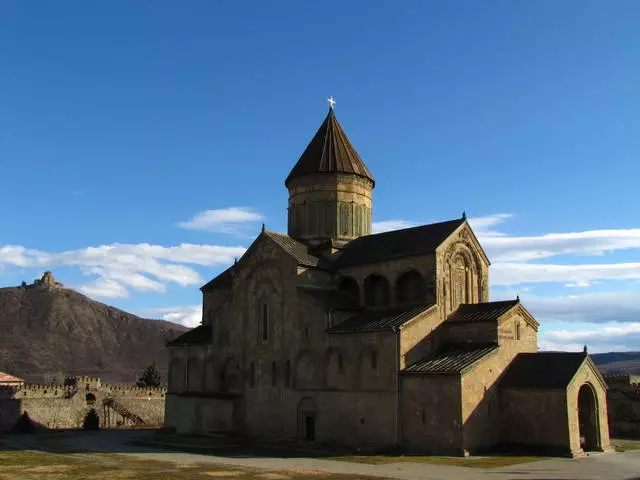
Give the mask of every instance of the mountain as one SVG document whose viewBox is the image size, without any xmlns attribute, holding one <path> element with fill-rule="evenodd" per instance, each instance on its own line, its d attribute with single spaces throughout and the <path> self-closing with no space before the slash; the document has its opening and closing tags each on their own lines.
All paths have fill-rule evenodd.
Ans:
<svg viewBox="0 0 640 480">
<path fill-rule="evenodd" d="M 590 354 L 591 357 L 598 368 L 603 373 L 615 373 L 640 374 L 640 352 L 609 352 L 611 353 Z"/>
<path fill-rule="evenodd" d="M 168 353 L 164 343 L 183 333 L 188 328 L 166 321 L 145 319 L 110 306 L 92 300 L 76 291 L 65 288 L 53 279 L 53 275 L 49 272 L 32 284 L 19 287 L 0 288 L 0 369 L 23 378 L 30 383 L 51 382 L 54 378 L 60 382 L 65 376 L 82 375 L 99 377 L 106 383 L 134 383 L 145 368 L 154 361 L 162 374 L 166 375 Z"/>
</svg>

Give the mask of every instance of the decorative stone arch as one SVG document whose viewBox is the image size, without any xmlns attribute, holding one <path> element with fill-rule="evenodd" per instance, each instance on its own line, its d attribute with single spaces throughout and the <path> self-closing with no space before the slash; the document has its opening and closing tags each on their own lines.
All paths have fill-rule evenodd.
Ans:
<svg viewBox="0 0 640 480">
<path fill-rule="evenodd" d="M 204 367 L 204 379 L 203 390 L 208 391 L 215 391 L 219 386 L 218 382 L 219 380 L 219 373 L 216 367 L 216 360 L 214 356 L 210 356 L 205 360 Z"/>
<path fill-rule="evenodd" d="M 364 279 L 364 289 L 365 305 L 372 307 L 381 307 L 390 305 L 390 284 L 386 277 L 377 273 L 372 273 Z"/>
<path fill-rule="evenodd" d="M 245 314 L 248 321 L 248 330 L 245 335 L 255 338 L 256 343 L 269 343 L 276 337 L 279 327 L 278 322 L 284 311 L 284 290 L 283 286 L 284 278 L 281 261 L 273 259 L 257 263 L 246 275 L 245 280 L 249 294 L 254 300 L 245 303 Z M 265 304 L 267 317 L 266 323 L 267 329 L 265 333 Z"/>
<path fill-rule="evenodd" d="M 325 383 L 324 365 L 321 359 L 317 353 L 311 350 L 303 350 L 298 354 L 294 363 L 294 370 L 293 387 L 297 389 L 318 389 L 323 387 Z"/>
<path fill-rule="evenodd" d="M 357 375 L 357 387 L 364 390 L 372 390 L 377 388 L 379 382 L 380 360 L 378 350 L 375 346 L 370 345 L 362 348 L 358 355 L 357 367 L 356 371 Z"/>
<path fill-rule="evenodd" d="M 587 382 L 582 385 L 578 392 L 578 415 L 580 442 L 581 448 L 585 451 L 602 450 L 602 442 L 600 434 L 599 415 L 599 407 L 596 391 L 592 384 Z"/>
<path fill-rule="evenodd" d="M 168 392 L 173 393 L 180 393 L 184 391 L 185 387 L 184 380 L 185 374 L 185 370 L 184 361 L 179 358 L 175 358 L 170 361 L 169 367 L 168 384 Z"/>
<path fill-rule="evenodd" d="M 310 397 L 304 397 L 299 401 L 296 414 L 297 414 L 297 425 L 298 439 L 307 442 L 314 442 L 317 437 L 317 422 L 319 414 L 319 409 L 314 399 Z"/>
<path fill-rule="evenodd" d="M 348 378 L 345 361 L 345 355 L 342 349 L 333 347 L 332 347 L 327 350 L 325 357 L 326 373 L 326 386 L 330 389 L 343 389 L 348 387 Z"/>
<path fill-rule="evenodd" d="M 237 392 L 241 389 L 242 374 L 240 360 L 234 356 L 230 356 L 225 360 L 220 369 L 219 374 L 219 379 L 220 391 L 225 392 Z"/>
<path fill-rule="evenodd" d="M 187 387 L 188 391 L 203 391 L 203 369 L 202 360 L 197 356 L 193 355 L 188 357 L 187 364 Z"/>
<path fill-rule="evenodd" d="M 422 274 L 418 271 L 414 269 L 409 269 L 401 274 L 397 279 L 395 284 L 396 302 L 398 304 L 417 303 L 426 301 L 426 283 Z"/>
<path fill-rule="evenodd" d="M 443 290 L 448 293 L 446 303 L 450 310 L 455 310 L 460 303 L 473 303 L 485 301 L 482 283 L 482 268 L 480 260 L 472 249 L 464 242 L 460 241 L 453 244 L 449 247 L 445 255 L 445 272 Z"/>
<path fill-rule="evenodd" d="M 347 295 L 355 301 L 359 306 L 361 302 L 360 297 L 360 288 L 358 283 L 353 277 L 349 276 L 344 276 L 339 280 L 338 285 L 338 290 L 343 293 Z"/>
</svg>

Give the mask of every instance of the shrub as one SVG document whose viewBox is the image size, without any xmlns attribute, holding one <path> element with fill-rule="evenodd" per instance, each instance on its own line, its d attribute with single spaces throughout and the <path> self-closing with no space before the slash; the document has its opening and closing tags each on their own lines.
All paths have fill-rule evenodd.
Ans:
<svg viewBox="0 0 640 480">
<path fill-rule="evenodd" d="M 36 429 L 26 410 L 20 417 L 19 419 L 13 427 L 11 431 L 15 433 L 31 433 Z"/>
<path fill-rule="evenodd" d="M 149 387 L 160 387 L 162 384 L 162 378 L 155 365 L 155 363 L 146 368 L 139 379 L 136 384 L 137 386 L 142 388 Z"/>
<path fill-rule="evenodd" d="M 83 422 L 82 427 L 87 430 L 99 430 L 100 426 L 99 425 L 100 422 L 99 417 L 95 409 L 91 408 L 87 413 L 85 417 Z"/>
</svg>

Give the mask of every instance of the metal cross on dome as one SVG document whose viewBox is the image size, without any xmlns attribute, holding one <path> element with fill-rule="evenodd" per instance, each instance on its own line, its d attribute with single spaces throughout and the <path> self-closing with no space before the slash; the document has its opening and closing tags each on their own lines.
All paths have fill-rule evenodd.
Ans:
<svg viewBox="0 0 640 480">
<path fill-rule="evenodd" d="M 333 110 L 336 102 L 332 96 L 327 99 L 327 100 L 330 106 L 330 109 Z"/>
</svg>

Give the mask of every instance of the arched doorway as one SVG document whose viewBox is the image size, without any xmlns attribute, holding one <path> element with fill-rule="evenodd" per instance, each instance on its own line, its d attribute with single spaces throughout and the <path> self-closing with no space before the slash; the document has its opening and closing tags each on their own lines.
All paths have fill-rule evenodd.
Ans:
<svg viewBox="0 0 640 480">
<path fill-rule="evenodd" d="M 580 441 L 581 448 L 585 451 L 600 450 L 601 446 L 599 431 L 598 410 L 597 398 L 594 389 L 590 384 L 587 383 L 581 386 L 578 395 L 578 413 Z"/>
<path fill-rule="evenodd" d="M 310 397 L 306 397 L 299 402 L 297 414 L 298 418 L 298 438 L 303 441 L 312 442 L 316 440 L 316 431 L 318 412 L 317 406 L 314 400 Z"/>
</svg>

